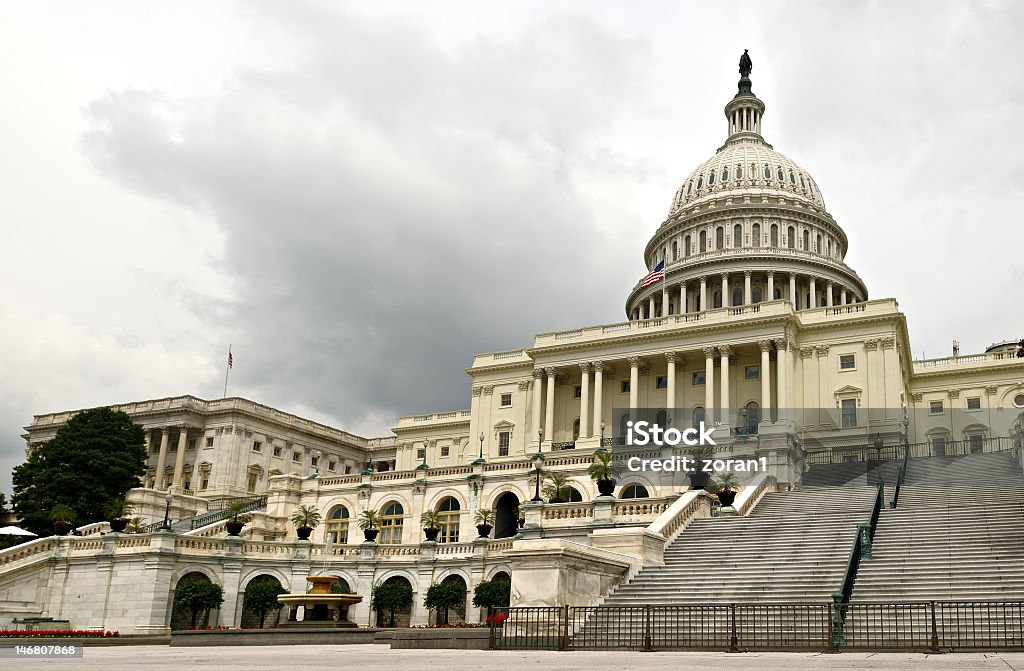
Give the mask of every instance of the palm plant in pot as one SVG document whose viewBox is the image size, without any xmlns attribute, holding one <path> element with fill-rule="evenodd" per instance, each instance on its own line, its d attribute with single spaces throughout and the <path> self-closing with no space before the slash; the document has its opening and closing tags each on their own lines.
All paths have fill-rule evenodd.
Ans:
<svg viewBox="0 0 1024 671">
<path fill-rule="evenodd" d="M 484 508 L 477 511 L 474 518 L 480 539 L 488 537 L 492 530 L 495 517 L 494 511 L 488 508 Z"/>
<path fill-rule="evenodd" d="M 564 503 L 570 501 L 573 490 L 566 475 L 559 472 L 549 471 L 544 474 L 548 482 L 544 485 L 543 492 L 548 498 L 548 503 Z"/>
<path fill-rule="evenodd" d="M 600 496 L 611 496 L 614 492 L 616 481 L 615 479 L 620 470 L 619 466 L 613 460 L 613 453 L 609 451 L 599 451 L 594 454 L 594 461 L 588 466 L 588 475 L 596 482 Z"/>
<path fill-rule="evenodd" d="M 436 542 L 440 530 L 441 516 L 437 511 L 431 510 L 427 510 L 421 515 L 420 520 L 425 536 L 425 541 L 432 541 Z"/>
<path fill-rule="evenodd" d="M 731 507 L 738 493 L 738 483 L 734 474 L 729 471 L 720 475 L 716 479 L 716 483 L 715 494 L 723 507 Z"/>
<path fill-rule="evenodd" d="M 55 534 L 60 536 L 67 535 L 74 527 L 74 522 L 77 516 L 75 510 L 66 504 L 57 504 L 52 509 L 50 513 L 50 518 L 54 523 Z"/>
<path fill-rule="evenodd" d="M 692 470 L 689 474 L 689 478 L 690 484 L 693 489 L 707 489 L 712 474 L 703 470 L 705 460 L 713 459 L 715 454 L 714 446 L 700 445 L 690 450 L 687 455 L 694 462 L 691 466 Z"/>
<path fill-rule="evenodd" d="M 317 509 L 313 506 L 302 505 L 291 517 L 291 521 L 295 525 L 298 539 L 303 541 L 308 540 L 312 532 L 320 523 L 321 519 L 321 515 Z"/>
<path fill-rule="evenodd" d="M 246 502 L 235 502 L 228 505 L 225 509 L 225 517 L 227 520 L 225 524 L 229 536 L 238 536 L 245 524 L 251 520 L 251 515 L 246 514 Z"/>
<path fill-rule="evenodd" d="M 379 512 L 369 509 L 360 514 L 358 525 L 363 532 L 365 541 L 371 542 L 375 541 L 379 533 L 379 527 L 381 520 Z"/>
<path fill-rule="evenodd" d="M 108 521 L 112 532 L 120 533 L 124 531 L 131 520 L 133 509 L 131 505 L 127 503 L 123 497 L 118 497 L 111 500 L 107 508 Z"/>
</svg>

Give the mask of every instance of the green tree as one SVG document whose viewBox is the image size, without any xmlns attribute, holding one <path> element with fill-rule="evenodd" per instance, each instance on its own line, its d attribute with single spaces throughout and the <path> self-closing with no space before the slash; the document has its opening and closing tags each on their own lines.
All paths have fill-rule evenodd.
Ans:
<svg viewBox="0 0 1024 671">
<path fill-rule="evenodd" d="M 412 604 L 412 588 L 408 583 L 401 581 L 386 582 L 375 587 L 372 592 L 371 607 L 381 613 L 388 611 L 390 618 L 390 626 L 395 627 L 395 615 L 396 611 L 406 608 Z"/>
<path fill-rule="evenodd" d="M 104 407 L 79 412 L 58 430 L 54 438 L 33 450 L 25 463 L 16 467 L 13 472 L 14 510 L 26 528 L 42 536 L 50 533 L 50 511 L 58 505 L 67 505 L 76 511 L 78 524 L 86 524 L 105 520 L 107 509 L 113 499 L 125 496 L 128 490 L 139 485 L 139 477 L 145 473 L 146 454 L 142 427 L 134 423 L 126 413 Z"/>
<path fill-rule="evenodd" d="M 438 611 L 437 624 L 448 624 L 448 614 L 450 609 L 464 603 L 466 595 L 466 590 L 462 582 L 454 581 L 444 581 L 430 585 L 426 592 L 424 606 L 429 609 L 434 609 Z"/>
<path fill-rule="evenodd" d="M 252 580 L 245 589 L 243 603 L 244 609 L 259 616 L 259 628 L 263 629 L 266 615 L 279 610 L 281 606 L 278 602 L 278 596 L 286 591 L 275 578 L 265 576 Z"/>
<path fill-rule="evenodd" d="M 488 608 L 499 607 L 507 607 L 510 602 L 510 580 L 496 579 L 495 580 L 479 582 L 474 589 L 473 606 Z"/>
<path fill-rule="evenodd" d="M 224 601 L 222 587 L 207 580 L 198 578 L 182 580 L 175 589 L 174 600 L 175 606 L 190 613 L 191 626 L 195 628 L 197 618 L 199 614 L 219 607 Z"/>
</svg>

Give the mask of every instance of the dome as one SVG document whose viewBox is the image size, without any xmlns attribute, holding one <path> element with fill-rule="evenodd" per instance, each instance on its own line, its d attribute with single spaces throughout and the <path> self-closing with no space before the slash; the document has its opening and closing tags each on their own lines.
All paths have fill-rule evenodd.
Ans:
<svg viewBox="0 0 1024 671">
<path fill-rule="evenodd" d="M 703 162 L 685 179 L 675 195 L 669 213 L 669 218 L 678 211 L 710 198 L 717 198 L 735 193 L 742 195 L 774 195 L 801 201 L 825 210 L 825 205 L 818 186 L 806 170 L 759 138 L 748 137 L 728 142 L 711 157 Z"/>
</svg>

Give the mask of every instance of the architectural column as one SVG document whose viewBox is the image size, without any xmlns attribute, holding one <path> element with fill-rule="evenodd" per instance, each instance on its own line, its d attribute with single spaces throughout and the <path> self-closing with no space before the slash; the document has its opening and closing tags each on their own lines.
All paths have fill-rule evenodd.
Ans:
<svg viewBox="0 0 1024 671">
<path fill-rule="evenodd" d="M 722 307 L 726 307 L 730 305 L 729 298 L 728 273 L 722 273 L 721 278 Z"/>
<path fill-rule="evenodd" d="M 174 469 L 173 481 L 173 485 L 180 488 L 182 485 L 182 479 L 187 441 L 188 429 L 188 425 L 183 425 L 179 427 L 179 434 L 177 450 Z"/>
<path fill-rule="evenodd" d="M 656 309 L 655 299 L 652 294 L 649 300 L 648 319 L 653 318 L 657 316 Z"/>
<path fill-rule="evenodd" d="M 778 417 L 779 421 L 783 420 L 788 412 L 790 403 L 789 403 L 788 376 L 789 369 L 788 350 L 788 339 L 784 337 L 775 340 L 777 365 L 777 393 Z"/>
<path fill-rule="evenodd" d="M 767 271 L 767 295 L 764 299 L 769 301 L 774 300 L 774 271 Z"/>
<path fill-rule="evenodd" d="M 833 282 L 829 281 L 826 286 L 826 307 L 833 307 Z"/>
<path fill-rule="evenodd" d="M 543 401 L 543 379 L 544 371 L 538 367 L 533 370 L 533 376 L 534 380 L 533 385 L 532 432 L 530 440 L 532 443 L 532 436 L 538 436 L 543 429 L 541 422 L 541 416 Z"/>
<path fill-rule="evenodd" d="M 761 351 L 761 366 L 760 370 L 761 386 L 761 420 L 770 422 L 771 418 L 770 410 L 771 406 L 770 363 L 770 350 L 772 344 L 770 340 L 760 340 L 759 344 Z"/>
<path fill-rule="evenodd" d="M 665 355 L 667 363 L 667 393 L 666 408 L 670 418 L 674 417 L 676 406 L 676 373 L 675 369 L 676 361 L 676 352 L 667 352 Z M 675 424 L 673 419 L 671 424 Z"/>
<path fill-rule="evenodd" d="M 142 487 L 148 487 L 148 465 L 151 452 L 151 428 L 144 428 L 144 444 L 146 456 L 146 460 L 147 468 L 145 473 L 140 478 Z"/>
<path fill-rule="evenodd" d="M 581 387 L 580 433 L 579 438 L 588 438 L 591 436 L 590 431 L 589 411 L 590 393 L 590 387 L 589 383 L 590 379 L 591 363 L 581 363 L 580 366 L 582 376 Z"/>
<path fill-rule="evenodd" d="M 847 303 L 847 293 L 845 287 L 843 287 L 840 291 L 840 305 L 846 305 Z"/>
<path fill-rule="evenodd" d="M 816 288 L 816 279 L 813 275 L 809 279 L 810 308 L 814 308 L 818 307 L 817 305 Z"/>
<path fill-rule="evenodd" d="M 603 411 L 603 402 L 602 398 L 603 388 L 603 373 L 604 363 L 600 361 L 593 362 L 594 376 L 594 404 L 592 436 L 600 436 Z"/>
<path fill-rule="evenodd" d="M 718 346 L 720 358 L 721 380 L 720 409 L 721 422 L 725 424 L 730 424 L 729 409 L 729 357 L 732 353 L 732 348 L 728 345 Z"/>
<path fill-rule="evenodd" d="M 662 284 L 662 300 L 661 317 L 667 317 L 669 314 L 669 297 L 667 285 L 663 279 Z"/>
<path fill-rule="evenodd" d="M 154 489 L 164 489 L 164 473 L 166 466 L 166 461 L 168 452 L 169 434 L 169 427 L 161 427 L 161 436 L 160 445 L 154 481 Z"/>
<path fill-rule="evenodd" d="M 705 361 L 705 421 L 709 424 L 714 424 L 714 359 L 716 352 L 715 347 L 704 347 Z"/>
<path fill-rule="evenodd" d="M 545 411 L 544 441 L 549 442 L 553 441 L 554 431 L 554 399 L 555 393 L 556 371 L 555 367 L 547 367 L 545 370 L 547 378 L 546 380 L 547 388 L 547 403 Z"/>
<path fill-rule="evenodd" d="M 748 305 L 752 304 L 751 279 L 751 271 L 744 271 L 744 305 Z"/>
<path fill-rule="evenodd" d="M 705 311 L 708 309 L 707 304 L 707 289 L 706 276 L 699 276 L 700 286 L 700 300 L 699 311 Z"/>
<path fill-rule="evenodd" d="M 679 286 L 679 300 L 677 314 L 685 314 L 687 311 L 687 282 L 682 282 Z"/>
<path fill-rule="evenodd" d="M 794 273 L 789 273 L 789 298 L 795 310 L 799 310 L 800 308 L 796 293 L 796 277 Z"/>
<path fill-rule="evenodd" d="M 628 357 L 630 368 L 630 386 L 629 397 L 630 419 L 636 421 L 635 412 L 638 406 L 639 369 L 639 357 L 635 356 Z"/>
</svg>

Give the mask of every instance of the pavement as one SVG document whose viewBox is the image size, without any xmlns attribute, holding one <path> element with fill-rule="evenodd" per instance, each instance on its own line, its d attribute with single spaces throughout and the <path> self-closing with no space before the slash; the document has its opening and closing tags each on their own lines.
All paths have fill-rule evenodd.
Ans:
<svg viewBox="0 0 1024 671">
<path fill-rule="evenodd" d="M 852 653 L 832 654 L 808 653 L 626 652 L 576 651 L 566 652 L 542 651 L 395 650 L 379 644 L 358 645 L 217 647 L 187 648 L 162 646 L 86 647 L 82 659 L 34 659 L 2 660 L 2 668 L 23 670 L 90 669 L 109 671 L 178 671 L 221 671 L 225 670 L 272 671 L 291 669 L 335 671 L 339 668 L 401 670 L 456 668 L 460 671 L 500 671 L 506 669 L 521 671 L 525 668 L 597 671 L 676 671 L 689 668 L 724 670 L 790 671 L 803 669 L 886 670 L 973 671 L 977 670 L 1024 671 L 1024 652 L 939 654 L 903 653 Z"/>
</svg>

